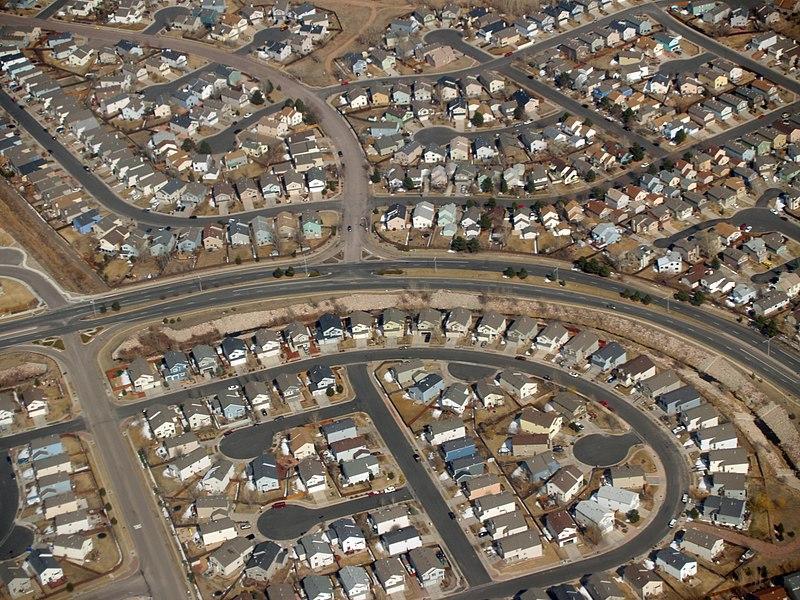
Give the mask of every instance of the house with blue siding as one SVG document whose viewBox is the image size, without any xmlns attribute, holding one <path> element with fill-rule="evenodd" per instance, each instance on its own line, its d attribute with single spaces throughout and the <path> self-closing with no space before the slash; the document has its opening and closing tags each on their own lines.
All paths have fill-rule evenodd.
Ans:
<svg viewBox="0 0 800 600">
<path fill-rule="evenodd" d="M 189 360 L 185 353 L 177 351 L 169 351 L 165 352 L 163 360 L 163 376 L 167 382 L 185 380 L 189 372 Z"/>
<path fill-rule="evenodd" d="M 476 448 L 474 440 L 468 436 L 448 441 L 442 444 L 440 448 L 442 454 L 445 462 L 451 462 L 457 459 L 470 456 L 476 453 Z"/>
</svg>

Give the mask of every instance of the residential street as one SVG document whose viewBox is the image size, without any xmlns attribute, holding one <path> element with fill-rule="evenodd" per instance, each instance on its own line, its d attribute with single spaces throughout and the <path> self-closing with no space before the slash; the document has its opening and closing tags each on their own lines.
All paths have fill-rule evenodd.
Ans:
<svg viewBox="0 0 800 600">
<path fill-rule="evenodd" d="M 98 461 L 98 472 L 127 549 L 127 572 L 105 588 L 73 594 L 80 600 L 123 600 L 140 595 L 160 600 L 183 600 L 194 597 L 185 577 L 191 566 L 183 563 L 147 473 L 129 444 L 127 427 L 147 406 L 174 406 L 256 380 L 271 383 L 278 374 L 303 372 L 313 365 L 345 367 L 355 399 L 275 418 L 227 433 L 219 441 L 219 452 L 232 459 L 249 460 L 269 446 L 278 432 L 360 411 L 368 414 L 404 476 L 405 484 L 393 492 L 362 496 L 323 507 L 311 507 L 299 501 L 280 508 L 267 508 L 258 519 L 258 532 L 275 540 L 292 541 L 319 523 L 414 498 L 423 508 L 470 588 L 451 597 L 460 600 L 507 599 L 530 587 L 544 587 L 614 568 L 655 548 L 671 531 L 668 523 L 683 510 L 681 497 L 693 478 L 678 440 L 657 418 L 603 384 L 570 375 L 559 367 L 482 349 L 432 346 L 375 347 L 321 354 L 187 389 L 175 384 L 134 403 L 118 405 L 96 360 L 125 328 L 173 319 L 190 321 L 196 311 L 220 311 L 270 299 L 304 299 L 362 293 L 449 291 L 573 305 L 640 321 L 703 347 L 775 385 L 792 405 L 800 402 L 800 355 L 776 338 L 771 344 L 757 331 L 714 309 L 671 300 L 671 291 L 633 278 L 604 278 L 561 267 L 546 257 L 504 258 L 489 254 L 427 256 L 383 248 L 362 224 L 374 208 L 391 203 L 415 201 L 423 195 L 375 195 L 368 178 L 372 168 L 349 121 L 327 101 L 350 88 L 496 72 L 559 109 L 531 123 L 462 134 L 471 139 L 554 124 L 565 111 L 591 121 L 604 134 L 627 146 L 642 145 L 654 167 L 663 159 L 675 160 L 696 147 L 725 143 L 774 123 L 784 113 L 800 113 L 800 100 L 681 149 L 649 139 L 527 73 L 524 59 L 627 16 L 644 15 L 700 47 L 699 55 L 664 63 L 658 71 L 671 74 L 690 70 L 719 55 L 800 95 L 800 81 L 775 71 L 681 23 L 665 10 L 672 3 L 662 0 L 640 4 L 539 41 L 510 55 L 494 56 L 464 41 L 455 29 L 433 30 L 424 39 L 449 44 L 477 63 L 460 71 L 365 79 L 349 84 L 312 87 L 250 53 L 266 41 L 287 39 L 291 32 L 274 27 L 259 30 L 251 41 L 235 50 L 159 32 L 190 9 L 174 5 L 155 11 L 153 24 L 140 31 L 52 19 L 68 0 L 56 0 L 32 18 L 0 13 L 0 25 L 33 27 L 85 36 L 95 43 L 112 45 L 123 38 L 155 48 L 168 48 L 204 59 L 208 64 L 171 82 L 146 88 L 145 99 L 171 93 L 200 74 L 225 65 L 279 88 L 287 99 L 302 99 L 338 155 L 342 186 L 336 199 L 275 206 L 231 215 L 242 220 L 288 211 L 332 209 L 343 212 L 338 237 L 310 265 L 297 262 L 294 277 L 278 278 L 271 261 L 122 287 L 101 296 L 67 296 L 46 274 L 26 267 L 20 250 L 0 248 L 0 276 L 18 279 L 33 289 L 47 306 L 20 317 L 0 320 L 0 349 L 41 352 L 60 363 L 80 402 L 80 413 L 71 420 L 0 438 L 0 559 L 21 554 L 34 540 L 33 532 L 13 524 L 20 500 L 7 451 L 44 435 L 86 432 Z M 631 430 L 621 435 L 585 435 L 574 444 L 574 455 L 582 463 L 603 467 L 621 462 L 635 444 L 647 443 L 663 463 L 665 498 L 632 538 L 601 553 L 496 583 L 443 496 L 424 458 L 420 462 L 410 431 L 376 385 L 372 364 L 409 359 L 433 360 L 451 364 L 450 375 L 474 378 L 488 370 L 511 369 L 541 378 L 609 407 Z M 149 227 L 199 227 L 220 221 L 220 215 L 191 218 L 146 211 L 123 200 L 87 166 L 6 93 L 0 90 L 0 106 L 111 214 Z M 753 206 L 728 217 L 701 222 L 653 243 L 658 249 L 720 222 L 751 225 L 755 232 L 778 231 L 800 244 L 800 225 L 772 213 L 766 205 L 781 189 L 771 186 Z M 267 105 L 205 139 L 216 153 L 235 148 L 237 134 L 283 106 Z M 458 132 L 448 127 L 423 127 L 413 135 L 419 143 L 446 145 Z M 596 186 L 601 190 L 635 181 L 642 168 L 635 165 Z M 622 299 L 619 292 L 639 286 L 653 294 L 650 306 Z M 433 204 L 483 202 L 484 197 L 426 196 Z M 511 264 L 527 269 L 527 280 L 499 279 L 498 275 Z M 48 337 L 59 337 L 64 349 L 31 345 Z M 549 192 L 527 200 L 553 203 L 566 194 Z M 100 327 L 103 334 L 91 341 L 83 340 L 80 332 Z M 590 190 L 582 189 L 568 197 L 586 201 Z M 496 201 L 504 207 L 520 200 L 506 195 Z M 752 278 L 762 283 L 774 275 L 771 271 Z"/>
</svg>

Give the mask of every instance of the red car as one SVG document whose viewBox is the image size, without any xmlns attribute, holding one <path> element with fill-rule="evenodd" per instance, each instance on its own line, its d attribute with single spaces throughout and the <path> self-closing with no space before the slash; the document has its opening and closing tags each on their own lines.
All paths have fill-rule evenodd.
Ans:
<svg viewBox="0 0 800 600">
<path fill-rule="evenodd" d="M 504 54 L 504 57 L 509 57 L 513 55 L 513 51 L 509 51 Z"/>
<path fill-rule="evenodd" d="M 279 501 L 272 504 L 271 509 L 281 509 L 285 507 L 287 502 L 283 501 Z"/>
<path fill-rule="evenodd" d="M 603 407 L 608 408 L 609 408 L 609 405 L 607 401 L 603 400 L 599 402 Z"/>
</svg>

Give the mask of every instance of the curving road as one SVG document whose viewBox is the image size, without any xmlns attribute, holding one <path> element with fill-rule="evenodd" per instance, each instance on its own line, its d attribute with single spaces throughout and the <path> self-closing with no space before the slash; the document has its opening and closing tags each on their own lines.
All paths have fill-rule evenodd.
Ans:
<svg viewBox="0 0 800 600">
<path fill-rule="evenodd" d="M 106 302 L 117 300 L 127 311 L 123 313 L 109 313 L 88 319 L 97 309 L 97 303 L 79 302 L 59 310 L 18 319 L 11 323 L 0 323 L 0 348 L 30 341 L 49 335 L 59 335 L 99 325 L 108 326 L 162 317 L 229 303 L 234 298 L 240 302 L 261 299 L 266 295 L 297 295 L 395 289 L 447 289 L 567 302 L 607 311 L 608 300 L 569 289 L 570 282 L 597 287 L 616 294 L 631 285 L 563 269 L 559 276 L 569 284 L 564 288 L 541 285 L 516 285 L 511 281 L 478 282 L 448 275 L 447 268 L 466 269 L 498 273 L 506 267 L 506 263 L 493 260 L 435 260 L 440 276 L 404 279 L 376 276 L 375 269 L 434 268 L 433 258 L 404 261 L 383 261 L 379 264 L 337 264 L 323 267 L 328 276 L 275 281 L 271 276 L 271 267 L 259 267 L 242 271 L 224 272 L 203 278 L 189 279 L 112 294 L 105 297 Z M 614 311 L 660 326 L 678 335 L 705 345 L 743 365 L 800 398 L 800 383 L 795 376 L 800 370 L 800 357 L 791 349 L 778 342 L 772 343 L 770 357 L 765 356 L 766 340 L 757 332 L 706 309 L 672 301 L 668 304 L 661 297 L 654 297 L 652 307 L 621 301 L 616 302 Z M 526 265 L 532 283 L 551 273 L 553 267 L 537 264 Z M 230 289 L 215 289 L 223 285 L 238 285 L 232 297 Z M 204 292 L 198 292 L 198 280 L 202 282 Z M 258 277 L 270 277 L 261 281 L 253 281 Z"/>
</svg>

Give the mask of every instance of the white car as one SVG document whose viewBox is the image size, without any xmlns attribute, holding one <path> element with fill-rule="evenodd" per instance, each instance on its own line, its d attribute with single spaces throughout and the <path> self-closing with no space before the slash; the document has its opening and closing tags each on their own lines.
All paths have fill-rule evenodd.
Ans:
<svg viewBox="0 0 800 600">
<path fill-rule="evenodd" d="M 580 376 L 579 373 L 573 372 L 571 372 L 569 373 L 570 377 L 577 378 Z"/>
<path fill-rule="evenodd" d="M 669 526 L 670 528 L 674 528 L 677 524 L 677 520 L 678 519 L 674 518 L 669 522 Z"/>
</svg>

